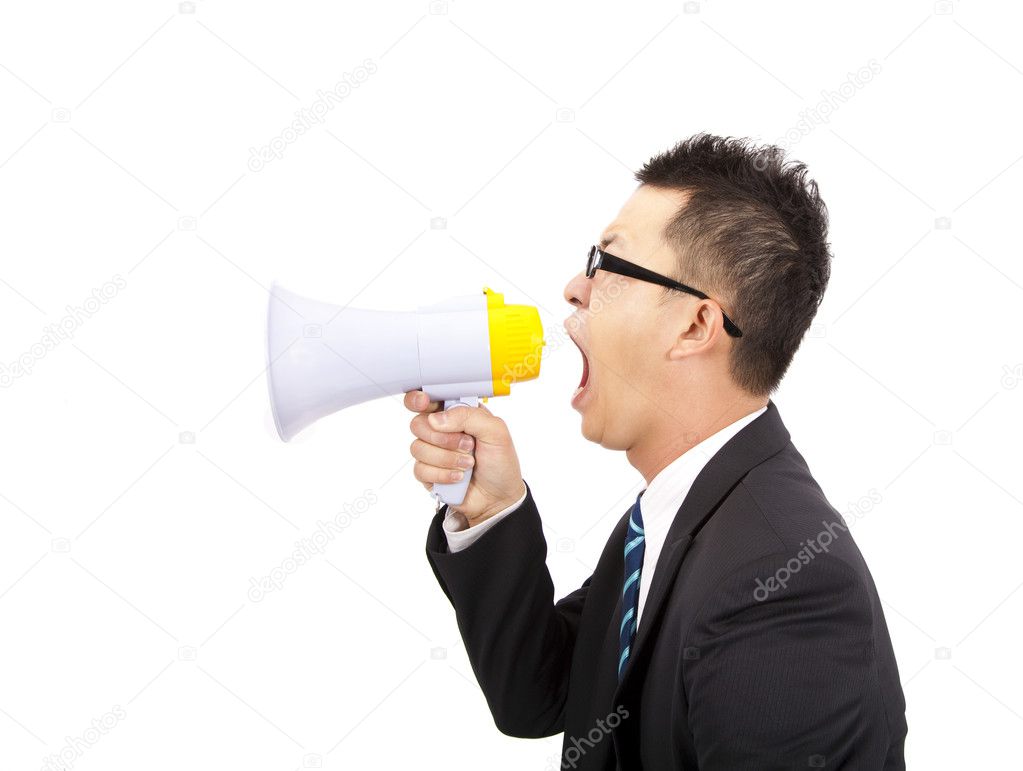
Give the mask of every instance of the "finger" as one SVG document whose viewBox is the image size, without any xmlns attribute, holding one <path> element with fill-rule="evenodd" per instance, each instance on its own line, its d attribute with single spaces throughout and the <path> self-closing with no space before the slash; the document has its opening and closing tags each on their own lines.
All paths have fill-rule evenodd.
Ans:
<svg viewBox="0 0 1023 771">
<path fill-rule="evenodd" d="M 434 467 L 417 461 L 414 465 L 413 473 L 416 479 L 421 482 L 428 483 L 448 483 L 460 481 L 463 475 L 462 471 Z"/>
<path fill-rule="evenodd" d="M 463 432 L 476 438 L 478 442 L 491 443 L 499 443 L 506 440 L 508 436 L 508 430 L 504 420 L 477 407 L 457 406 L 450 409 L 430 414 L 427 418 L 430 427 L 441 432 Z"/>
<path fill-rule="evenodd" d="M 417 438 L 410 446 L 410 453 L 416 460 L 435 467 L 450 469 L 463 469 L 471 468 L 474 464 L 474 458 L 471 454 L 444 449 L 425 442 Z"/>
<path fill-rule="evenodd" d="M 418 415 L 410 421 L 410 429 L 414 436 L 430 444 L 449 450 L 460 450 L 467 453 L 472 450 L 475 444 L 473 437 L 463 433 L 446 433 L 434 430 L 430 425 L 426 415 Z"/>
<path fill-rule="evenodd" d="M 437 411 L 441 408 L 441 404 L 437 401 L 431 401 L 428 395 L 421 390 L 414 390 L 405 393 L 404 400 L 405 407 L 413 412 L 426 413 Z"/>
</svg>

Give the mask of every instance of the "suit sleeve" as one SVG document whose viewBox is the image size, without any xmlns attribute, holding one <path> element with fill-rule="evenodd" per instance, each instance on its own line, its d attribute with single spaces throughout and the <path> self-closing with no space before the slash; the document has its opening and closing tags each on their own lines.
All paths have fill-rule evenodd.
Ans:
<svg viewBox="0 0 1023 771">
<path fill-rule="evenodd" d="M 581 613 L 590 580 L 555 604 L 553 583 L 546 565 L 546 545 L 537 508 L 528 485 L 524 503 L 483 534 L 470 548 L 453 553 L 448 551 L 441 525 L 447 507 L 441 509 L 432 520 L 425 552 L 438 581 L 455 610 L 457 623 L 470 661 L 498 729 L 507 735 L 528 738 L 551 736 L 563 731 L 570 665 Z"/>
<path fill-rule="evenodd" d="M 689 706 L 689 722 L 701 771 L 769 770 L 798 768 L 857 769 L 883 768 L 889 739 L 888 722 L 877 671 L 871 598 L 863 579 L 843 561 L 822 554 L 804 563 L 789 553 L 757 560 L 732 573 L 708 596 L 695 621 L 682 654 L 683 685 Z"/>
<path fill-rule="evenodd" d="M 469 547 L 484 533 L 490 529 L 511 512 L 517 509 L 524 501 L 527 492 L 524 492 L 520 498 L 512 505 L 495 514 L 483 522 L 470 527 L 466 527 L 467 523 L 463 515 L 454 515 L 449 507 L 445 509 L 445 515 L 442 525 L 446 538 L 447 547 L 450 552 L 457 552 Z"/>
</svg>

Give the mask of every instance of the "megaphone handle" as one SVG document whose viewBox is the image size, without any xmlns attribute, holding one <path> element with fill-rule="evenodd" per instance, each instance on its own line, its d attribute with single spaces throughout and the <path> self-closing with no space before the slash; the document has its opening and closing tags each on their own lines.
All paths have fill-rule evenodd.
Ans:
<svg viewBox="0 0 1023 771">
<path fill-rule="evenodd" d="M 434 483 L 430 493 L 440 502 L 452 505 L 457 505 L 463 503 L 472 474 L 472 469 L 464 469 L 464 476 L 460 481 L 451 483 Z M 444 410 L 457 406 L 466 406 L 475 407 L 479 405 L 479 396 L 464 396 L 457 399 L 445 400 L 443 404 Z"/>
</svg>

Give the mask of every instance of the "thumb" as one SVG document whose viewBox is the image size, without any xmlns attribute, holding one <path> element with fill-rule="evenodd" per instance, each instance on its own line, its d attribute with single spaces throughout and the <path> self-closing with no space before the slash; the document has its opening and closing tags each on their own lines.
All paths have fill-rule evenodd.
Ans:
<svg viewBox="0 0 1023 771">
<path fill-rule="evenodd" d="M 502 419 L 494 415 L 484 408 L 466 406 L 462 405 L 428 414 L 428 420 L 432 428 L 442 432 L 464 432 L 474 437 L 481 442 L 494 444 L 501 443 L 507 436 L 507 429 Z"/>
</svg>

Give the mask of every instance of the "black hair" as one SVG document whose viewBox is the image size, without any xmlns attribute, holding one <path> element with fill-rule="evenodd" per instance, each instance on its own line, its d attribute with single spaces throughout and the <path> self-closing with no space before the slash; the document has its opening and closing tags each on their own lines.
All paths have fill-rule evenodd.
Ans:
<svg viewBox="0 0 1023 771">
<path fill-rule="evenodd" d="M 679 253 L 677 281 L 697 287 L 721 303 L 725 312 L 744 333 L 734 340 L 730 361 L 731 378 L 742 388 L 755 396 L 768 396 L 778 387 L 818 309 L 829 279 L 831 255 L 827 239 L 828 213 L 815 181 L 808 178 L 805 164 L 786 160 L 783 149 L 772 145 L 756 146 L 749 140 L 700 133 L 651 158 L 635 176 L 639 183 L 688 193 L 686 202 L 666 227 L 664 237 Z M 667 299 L 675 290 L 665 289 L 662 298 Z"/>
</svg>

